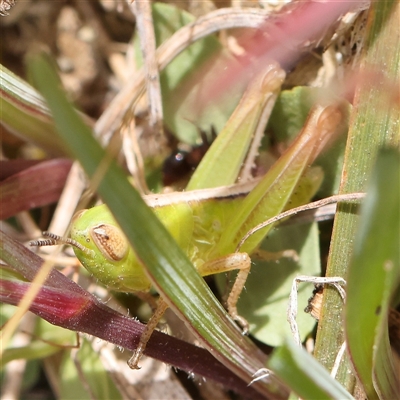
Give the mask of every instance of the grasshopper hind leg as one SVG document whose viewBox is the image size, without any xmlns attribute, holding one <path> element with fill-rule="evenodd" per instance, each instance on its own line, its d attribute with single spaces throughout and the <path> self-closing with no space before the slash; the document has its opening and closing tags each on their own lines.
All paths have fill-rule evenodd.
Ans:
<svg viewBox="0 0 400 400">
<path fill-rule="evenodd" d="M 246 319 L 242 317 L 238 314 L 237 305 L 240 295 L 244 287 L 248 276 L 250 272 L 250 263 L 248 268 L 244 268 L 240 270 L 237 275 L 236 279 L 227 299 L 227 306 L 229 314 L 242 328 L 244 335 L 247 335 L 249 331 L 249 325 Z"/>
</svg>

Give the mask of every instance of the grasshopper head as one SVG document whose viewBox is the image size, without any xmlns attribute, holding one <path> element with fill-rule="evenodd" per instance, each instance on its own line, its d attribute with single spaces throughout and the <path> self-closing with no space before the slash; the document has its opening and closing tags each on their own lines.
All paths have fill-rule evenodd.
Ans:
<svg viewBox="0 0 400 400">
<path fill-rule="evenodd" d="M 147 291 L 151 285 L 144 271 L 135 254 L 122 231 L 117 224 L 106 206 L 102 205 L 91 209 L 79 211 L 72 220 L 70 234 L 72 240 L 78 243 L 89 251 L 83 251 L 80 247 L 72 246 L 76 255 L 85 268 L 97 278 L 101 282 L 112 289 L 123 292 Z"/>
</svg>

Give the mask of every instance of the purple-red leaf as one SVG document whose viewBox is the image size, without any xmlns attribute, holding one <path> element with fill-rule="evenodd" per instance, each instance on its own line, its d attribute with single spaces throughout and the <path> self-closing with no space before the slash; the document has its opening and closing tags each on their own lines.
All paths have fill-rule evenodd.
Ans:
<svg viewBox="0 0 400 400">
<path fill-rule="evenodd" d="M 56 202 L 59 198 L 64 187 L 70 169 L 73 161 L 66 159 L 54 159 L 29 167 L 12 175 L 0 182 L 0 200 L 1 204 L 0 211 L 0 219 L 3 220 L 8 218 L 21 211 L 27 210 Z M 1 163 L 1 169 L 5 168 L 6 160 Z M 14 161 L 12 167 L 17 168 Z"/>
</svg>

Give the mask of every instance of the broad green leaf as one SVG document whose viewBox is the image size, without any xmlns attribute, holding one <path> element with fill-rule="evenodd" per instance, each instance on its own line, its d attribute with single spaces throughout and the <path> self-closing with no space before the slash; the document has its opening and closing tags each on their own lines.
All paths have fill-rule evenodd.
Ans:
<svg viewBox="0 0 400 400">
<path fill-rule="evenodd" d="M 369 398 L 379 398 L 383 399 L 400 398 L 400 391 L 397 372 L 392 358 L 388 333 L 388 314 L 392 298 L 400 283 L 400 155 L 398 151 L 393 149 L 380 152 L 368 187 L 366 199 L 362 206 L 359 226 L 355 237 L 353 260 L 350 266 L 347 283 L 346 324 L 346 334 L 351 357 L 358 374 Z"/>
<path fill-rule="evenodd" d="M 344 400 L 353 398 L 341 385 L 330 376 L 327 370 L 302 348 L 295 345 L 293 341 L 287 340 L 283 346 L 275 350 L 267 366 L 300 397 L 304 399 L 331 399 Z"/>
<path fill-rule="evenodd" d="M 237 326 L 233 323 L 181 249 L 177 245 L 165 228 L 146 205 L 138 193 L 130 184 L 120 168 L 104 152 L 92 136 L 90 131 L 83 123 L 67 101 L 57 85 L 57 79 L 50 64 L 43 55 L 32 55 L 29 60 L 29 68 L 35 82 L 49 103 L 60 135 L 80 161 L 90 178 L 93 179 L 100 165 L 103 174 L 97 177 L 99 193 L 107 204 L 139 257 L 142 261 L 153 284 L 179 317 L 190 323 L 193 332 L 205 347 L 212 351 L 214 356 L 243 379 L 249 381 L 251 376 L 262 364 L 264 356 L 249 340 L 243 337 Z M 263 393 L 285 391 L 275 382 L 254 386 Z"/>
<path fill-rule="evenodd" d="M 254 264 L 246 284 L 246 288 L 239 301 L 238 306 L 239 314 L 248 320 L 250 326 L 250 333 L 259 340 L 271 346 L 281 346 L 284 338 L 290 336 L 290 329 L 287 319 L 287 310 L 290 292 L 293 280 L 298 275 L 318 276 L 321 272 L 317 224 L 289 225 L 282 226 L 274 229 L 263 242 L 262 249 L 271 252 L 293 250 L 297 252 L 299 260 L 285 257 L 272 261 L 260 261 L 252 257 Z M 299 312 L 297 320 L 302 340 L 308 335 L 315 325 L 315 320 L 309 315 L 302 312 L 313 289 L 312 285 L 302 284 L 299 288 L 298 296 Z"/>
</svg>

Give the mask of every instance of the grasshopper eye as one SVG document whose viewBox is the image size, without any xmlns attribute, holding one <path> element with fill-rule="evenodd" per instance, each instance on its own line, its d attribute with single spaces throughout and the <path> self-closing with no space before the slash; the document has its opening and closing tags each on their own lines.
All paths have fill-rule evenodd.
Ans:
<svg viewBox="0 0 400 400">
<path fill-rule="evenodd" d="M 90 230 L 90 234 L 98 248 L 105 257 L 111 261 L 119 261 L 123 259 L 126 255 L 128 251 L 129 247 L 128 243 L 125 237 L 122 233 L 120 229 L 112 225 L 104 224 L 100 224 Z"/>
</svg>

